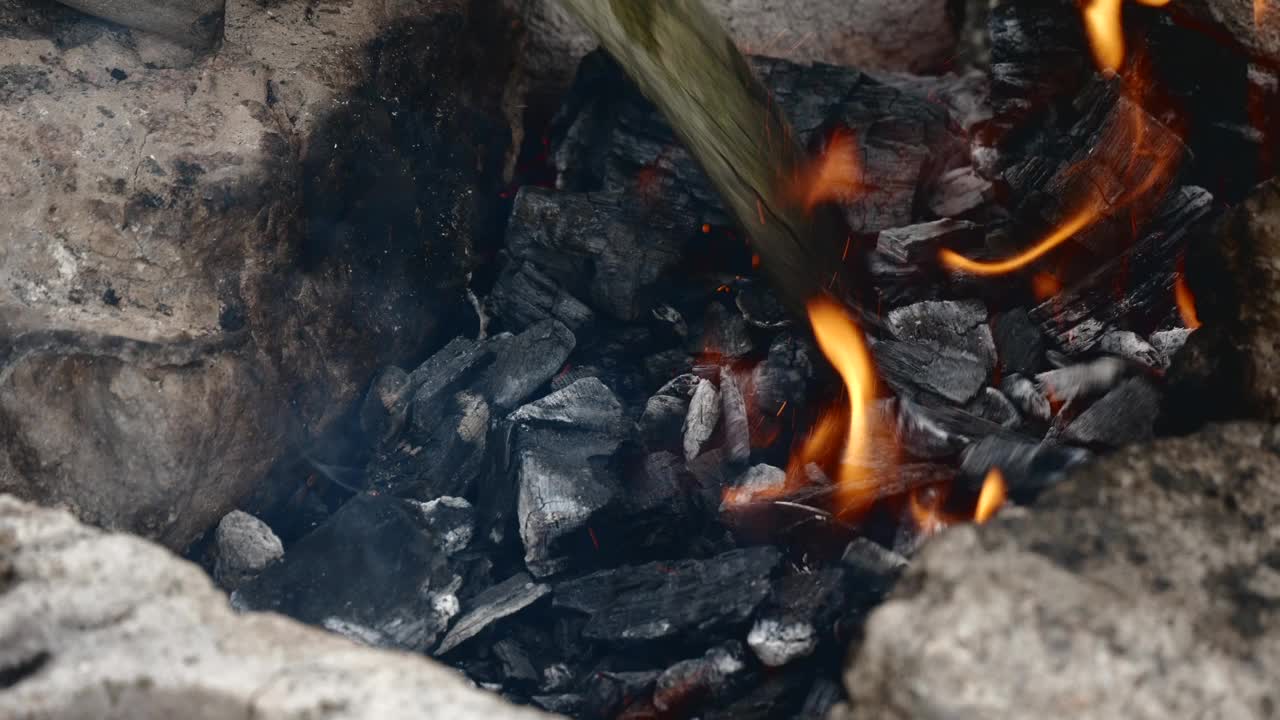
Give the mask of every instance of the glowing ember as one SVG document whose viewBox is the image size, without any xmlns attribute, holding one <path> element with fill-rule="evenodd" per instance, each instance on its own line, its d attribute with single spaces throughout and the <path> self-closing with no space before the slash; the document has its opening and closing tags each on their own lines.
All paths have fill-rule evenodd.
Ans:
<svg viewBox="0 0 1280 720">
<path fill-rule="evenodd" d="M 1043 302 L 1056 296 L 1062 290 L 1062 284 L 1055 274 L 1045 272 L 1035 274 L 1032 278 L 1032 288 L 1034 295 L 1038 301 Z"/>
<path fill-rule="evenodd" d="M 852 318 L 840 304 L 826 297 L 820 297 L 809 302 L 808 311 L 819 347 L 844 381 L 849 400 L 848 424 L 844 436 L 845 445 L 838 476 L 837 495 L 841 512 L 852 512 L 866 507 L 875 499 L 875 489 L 865 482 L 866 470 L 864 461 L 870 444 L 869 411 L 874 398 L 875 386 L 875 375 L 873 362 L 861 332 Z M 823 433 L 830 433 L 832 429 L 826 428 Z"/>
<path fill-rule="evenodd" d="M 1123 0 L 1086 0 L 1082 10 L 1087 33 L 1097 63 L 1101 69 L 1118 72 L 1124 60 L 1125 48 L 1122 20 L 1122 10 Z M 1170 0 L 1136 0 L 1142 4 L 1155 7 L 1166 6 Z"/>
<path fill-rule="evenodd" d="M 1176 275 L 1175 286 L 1175 299 L 1177 307 L 1185 327 L 1194 330 L 1202 326 L 1199 320 L 1194 297 L 1187 285 L 1184 275 L 1180 272 Z"/>
<path fill-rule="evenodd" d="M 847 203 L 853 200 L 863 188 L 861 169 L 858 156 L 858 145 L 851 131 L 841 129 L 834 132 L 820 156 L 801 170 L 793 182 L 794 193 L 803 208 L 808 211 L 824 203 Z"/>
<path fill-rule="evenodd" d="M 908 501 L 908 506 L 912 519 L 920 533 L 924 535 L 931 535 L 941 531 L 951 524 L 956 519 L 947 517 L 940 508 L 946 499 L 945 489 L 940 487 L 929 487 L 912 492 Z"/>
<path fill-rule="evenodd" d="M 979 524 L 985 523 L 996 514 L 1005 501 L 1007 493 L 1006 484 L 1002 472 L 997 468 L 991 468 L 984 481 L 983 487 L 980 493 L 974 515 L 974 521 Z"/>
</svg>

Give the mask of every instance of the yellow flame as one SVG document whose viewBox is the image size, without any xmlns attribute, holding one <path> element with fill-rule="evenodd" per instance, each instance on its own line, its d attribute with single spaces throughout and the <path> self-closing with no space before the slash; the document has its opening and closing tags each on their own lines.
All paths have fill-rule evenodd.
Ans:
<svg viewBox="0 0 1280 720">
<path fill-rule="evenodd" d="M 1125 60 L 1125 45 L 1122 21 L 1122 8 L 1123 0 L 1087 0 L 1082 9 L 1085 27 L 1095 59 L 1101 69 L 1117 73 Z M 1170 0 L 1135 0 L 1143 5 L 1158 7 L 1167 5 Z"/>
<path fill-rule="evenodd" d="M 808 311 L 818 345 L 844 382 L 849 398 L 849 417 L 845 440 L 845 449 L 838 478 L 838 498 L 843 511 L 865 507 L 874 497 L 874 490 L 864 482 L 865 460 L 870 442 L 869 417 L 875 391 L 875 375 L 873 361 L 861 332 L 853 319 L 841 305 L 825 296 L 809 301 Z"/>
<path fill-rule="evenodd" d="M 987 522 L 1000 508 L 1006 500 L 1007 490 L 1005 481 L 1002 472 L 997 468 L 991 468 L 986 477 L 978 499 L 974 517 L 974 521 L 979 524 Z"/>
<path fill-rule="evenodd" d="M 1093 224 L 1102 215 L 1102 203 L 1095 197 L 1094 201 L 1089 203 L 1039 243 L 1024 252 L 1003 261 L 989 262 L 976 261 L 949 249 L 942 249 L 939 254 L 939 258 L 943 265 L 977 275 L 988 276 L 1005 274 L 1021 269 L 1041 258 L 1078 233 Z"/>
<path fill-rule="evenodd" d="M 821 155 L 800 170 L 793 182 L 794 191 L 802 207 L 807 211 L 812 211 L 818 205 L 831 202 L 846 204 L 855 199 L 863 187 L 861 170 L 858 154 L 858 145 L 852 132 L 845 129 L 839 129 L 833 133 Z"/>
</svg>

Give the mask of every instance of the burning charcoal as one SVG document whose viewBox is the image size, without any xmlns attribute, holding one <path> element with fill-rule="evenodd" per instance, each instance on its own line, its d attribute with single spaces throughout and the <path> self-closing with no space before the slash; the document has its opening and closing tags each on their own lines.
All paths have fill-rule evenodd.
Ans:
<svg viewBox="0 0 1280 720">
<path fill-rule="evenodd" d="M 692 631 L 704 632 L 744 622 L 766 597 L 770 588 L 769 578 L 781 562 L 781 553 L 773 547 L 754 547 L 733 550 L 705 560 L 687 559 L 671 562 L 658 562 L 603 571 L 556 585 L 554 606 L 583 612 L 589 616 L 583 635 L 596 640 L 635 641 L 674 637 L 689 639 Z"/>
<path fill-rule="evenodd" d="M 766 415 L 778 413 L 787 404 L 805 397 L 814 376 L 814 366 L 809 346 L 786 333 L 775 338 L 771 345 L 766 359 L 754 368 L 750 382 L 753 392 L 753 403 L 758 413 Z"/>
<path fill-rule="evenodd" d="M 457 593 L 463 579 L 449 568 L 449 557 L 441 543 L 426 527 L 420 509 L 411 503 L 387 496 L 357 495 L 331 516 L 327 522 L 292 546 L 282 562 L 276 563 L 234 593 L 231 600 L 238 609 L 279 612 L 314 625 L 325 624 L 363 628 L 379 642 L 414 651 L 426 651 L 458 612 Z"/>
<path fill-rule="evenodd" d="M 932 263 L 936 259 L 939 249 L 969 246 L 980 240 L 979 226 L 967 221 L 944 219 L 935 221 L 880 231 L 876 249 L 880 254 L 898 264 Z"/>
<path fill-rule="evenodd" d="M 989 435 L 1014 435 L 1010 431 L 988 420 L 959 409 L 927 406 L 900 398 L 897 404 L 897 437 L 903 448 L 916 457 L 924 459 L 938 459 L 952 457 L 969 444 Z"/>
<path fill-rule="evenodd" d="M 709 380 L 700 380 L 689 406 L 689 411 L 684 423 L 683 432 L 683 449 L 686 460 L 691 461 L 701 453 L 705 444 L 710 438 L 719 422 L 722 409 L 718 390 Z"/>
<path fill-rule="evenodd" d="M 1077 417 L 1066 428 L 1063 434 L 1064 439 L 1085 445 L 1115 447 L 1150 439 L 1154 436 L 1154 423 L 1159 412 L 1160 394 L 1149 382 L 1142 378 L 1132 378 L 1112 390 Z"/>
<path fill-rule="evenodd" d="M 672 206 L 641 208 L 633 195 L 557 193 L 526 185 L 515 198 L 506 240 L 507 251 L 517 260 L 530 263 L 573 295 L 588 302 L 592 307 L 619 320 L 635 320 L 642 316 L 647 289 L 680 260 L 685 239 L 698 227 L 693 217 L 682 214 Z"/>
<path fill-rule="evenodd" d="M 1088 363 L 1066 367 L 1041 373 L 1036 376 L 1039 387 L 1046 396 L 1058 401 L 1063 402 L 1096 396 L 1106 392 L 1117 385 L 1127 373 L 1128 368 L 1125 362 L 1117 358 L 1103 357 Z"/>
<path fill-rule="evenodd" d="M 740 643 L 731 641 L 707 651 L 703 657 L 677 663 L 662 673 L 656 680 L 653 695 L 653 704 L 659 711 L 687 715 L 703 704 L 722 697 L 737 677 L 746 670 L 745 652 Z"/>
<path fill-rule="evenodd" d="M 1162 359 L 1160 354 L 1147 342 L 1131 331 L 1124 331 L 1114 330 L 1103 335 L 1099 342 L 1097 349 L 1102 352 L 1128 360 L 1134 363 L 1153 368 L 1161 367 Z"/>
<path fill-rule="evenodd" d="M 841 559 L 841 563 L 852 570 L 859 579 L 870 580 L 887 589 L 908 565 L 907 558 L 866 538 L 857 538 L 848 544 Z"/>
<path fill-rule="evenodd" d="M 561 369 L 576 344 L 575 335 L 555 319 L 533 324 L 527 330 L 501 343 L 495 351 L 497 359 L 487 372 L 486 393 L 497 407 L 504 409 L 515 408 Z"/>
<path fill-rule="evenodd" d="M 971 166 L 954 169 L 942 174 L 928 202 L 930 211 L 936 216 L 944 218 L 956 218 L 972 212 L 988 202 L 995 196 L 992 183 L 978 175 Z"/>
<path fill-rule="evenodd" d="M 764 464 L 758 464 L 749 469 L 729 492 L 721 506 L 721 512 L 729 511 L 739 506 L 752 503 L 759 497 L 777 499 L 785 489 L 787 484 L 786 472 L 779 468 Z"/>
<path fill-rule="evenodd" d="M 916 398 L 936 396 L 955 404 L 965 404 L 972 400 L 987 381 L 989 373 L 984 361 L 970 354 L 952 349 L 911 342 L 885 341 L 875 345 L 872 350 L 880 372 L 886 383 L 902 397 Z"/>
<path fill-rule="evenodd" d="M 723 367 L 721 371 L 720 393 L 724 433 L 725 438 L 724 447 L 726 460 L 734 467 L 743 467 L 750 460 L 751 442 L 746 403 L 734 372 L 730 367 Z"/>
<path fill-rule="evenodd" d="M 1091 460 L 1093 455 L 1085 450 L 1049 442 L 1031 442 L 993 436 L 983 439 L 966 450 L 961 459 L 961 473 L 973 483 L 981 482 L 993 467 L 1001 471 L 1011 496 L 1021 499 L 1033 498 L 1040 491 L 1061 481 L 1073 469 Z"/>
<path fill-rule="evenodd" d="M 224 516 L 218 525 L 215 534 L 215 561 L 214 577 L 220 586 L 228 590 L 234 590 L 251 580 L 267 567 L 284 556 L 284 550 L 282 542 L 263 521 L 242 511 L 236 510 Z"/>
<path fill-rule="evenodd" d="M 767 330 L 778 330 L 791 325 L 791 316 L 786 309 L 779 301 L 768 286 L 759 282 L 740 282 L 735 297 L 735 302 L 744 319 L 752 326 Z"/>
<path fill-rule="evenodd" d="M 503 675 L 509 681 L 535 682 L 540 678 L 540 674 L 533 664 L 527 651 L 522 644 L 511 638 L 505 638 L 494 643 L 492 647 L 493 653 L 501 663 Z"/>
<path fill-rule="evenodd" d="M 992 324 L 992 330 L 1002 373 L 1006 375 L 1013 374 L 1032 375 L 1042 368 L 1045 350 L 1045 340 L 1043 334 L 1024 309 L 1019 308 L 997 315 Z"/>
<path fill-rule="evenodd" d="M 1160 357 L 1160 363 L 1159 367 L 1168 369 L 1172 364 L 1174 355 L 1185 345 L 1193 330 L 1185 328 L 1177 328 L 1155 332 L 1150 338 L 1150 342 Z"/>
<path fill-rule="evenodd" d="M 621 443 L 622 406 L 610 390 L 595 378 L 580 381 L 513 414 L 515 445 L 513 465 L 516 473 L 518 527 L 524 544 L 526 565 L 535 576 L 542 577 L 564 569 L 568 558 L 557 557 L 556 545 L 562 539 L 584 529 L 591 518 L 606 507 L 615 497 L 620 484 L 609 462 Z"/>
<path fill-rule="evenodd" d="M 750 354 L 754 349 L 754 343 L 750 334 L 750 326 L 742 315 L 735 310 L 731 311 L 721 302 L 714 302 L 709 305 L 702 322 L 702 331 L 699 337 L 691 339 L 688 349 L 693 353 L 703 352 L 730 358 L 739 358 Z"/>
<path fill-rule="evenodd" d="M 1018 410 L 1011 400 L 1001 392 L 991 387 L 986 387 L 968 407 L 968 411 L 982 418 L 1011 429 L 1016 428 L 1021 425 L 1022 419 Z"/>
<path fill-rule="evenodd" d="M 466 611 L 454 624 L 435 651 L 435 655 L 442 656 L 499 620 L 510 616 L 528 607 L 550 592 L 549 586 L 537 583 L 526 573 L 520 573 L 478 594 L 468 602 Z"/>
<path fill-rule="evenodd" d="M 585 694 L 584 717 L 595 718 L 616 718 L 629 699 L 651 695 L 654 685 L 660 673 L 655 671 L 643 672 L 601 672 L 593 673 L 586 679 L 587 689 Z"/>
<path fill-rule="evenodd" d="M 667 448 L 679 448 L 682 444 L 684 420 L 688 413 L 689 401 L 684 398 L 658 394 L 648 400 L 638 424 L 645 447 L 651 450 L 659 450 Z"/>
<path fill-rule="evenodd" d="M 426 525 L 446 553 L 451 555 L 462 551 L 470 545 L 474 533 L 475 521 L 475 513 L 470 503 L 464 499 L 445 496 L 420 505 Z"/>
<path fill-rule="evenodd" d="M 550 319 L 558 320 L 575 333 L 594 322 L 594 315 L 589 308 L 528 262 L 515 261 L 503 269 L 490 296 L 497 314 L 518 330 L 538 322 Z"/>
<path fill-rule="evenodd" d="M 371 385 L 360 408 L 360 419 L 361 427 L 366 437 L 375 442 L 380 442 L 399 432 L 403 425 L 403 415 L 405 390 L 409 384 L 409 374 L 400 368 L 392 366 L 384 369 L 375 379 Z M 393 416 L 399 410 L 400 417 Z"/>
<path fill-rule="evenodd" d="M 890 311 L 885 325 L 895 339 L 939 346 L 971 355 L 981 360 L 988 369 L 994 369 L 996 361 L 996 348 L 991 331 L 987 324 L 987 310 L 980 301 L 925 301 Z"/>
<path fill-rule="evenodd" d="M 778 582 L 773 592 L 763 606 L 747 638 L 747 644 L 765 666 L 779 667 L 812 654 L 816 649 L 824 632 L 833 626 L 836 617 L 844 606 L 844 570 L 831 569 L 819 572 L 790 575 Z"/>
<path fill-rule="evenodd" d="M 1052 408 L 1048 399 L 1032 381 L 1019 375 L 1013 374 L 1006 377 L 1001 384 L 1001 390 L 1025 416 L 1043 422 L 1048 422 L 1052 416 Z"/>
</svg>

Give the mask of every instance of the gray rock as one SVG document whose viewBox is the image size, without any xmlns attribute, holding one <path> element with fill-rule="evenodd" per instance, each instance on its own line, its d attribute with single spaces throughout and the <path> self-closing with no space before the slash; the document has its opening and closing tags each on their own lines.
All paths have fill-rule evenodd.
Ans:
<svg viewBox="0 0 1280 720">
<path fill-rule="evenodd" d="M 699 383 L 689 404 L 689 410 L 684 423 L 683 434 L 683 449 L 686 460 L 690 461 L 702 453 L 705 444 L 710 438 L 719 422 L 722 411 L 722 405 L 719 398 L 719 392 L 710 381 L 703 379 Z"/>
<path fill-rule="evenodd" d="M 126 28 L 110 27 L 53 2 L 1 2 L 0 136 L 6 138 L 0 168 L 0 347 L 0 491 L 70 508 L 89 523 L 143 534 L 181 548 L 245 500 L 276 463 L 334 426 L 366 389 L 377 370 L 428 352 L 471 265 L 472 221 L 489 218 L 500 168 L 476 150 L 496 141 L 471 115 L 498 106 L 504 78 L 479 79 L 477 28 L 457 4 L 352 4 L 340 13 L 314 12 L 308 3 L 230 0 L 221 49 L 181 67 L 157 66 L 138 53 L 144 38 Z M 215 2 L 83 1 L 105 13 L 221 6 Z M 370 166 L 385 169 L 382 182 L 367 182 Z M 404 97 L 413 97 L 416 111 L 402 113 Z"/>
<path fill-rule="evenodd" d="M 383 718 L 506 719 L 545 717 L 473 688 L 456 673 L 421 656 L 370 649 L 274 614 L 235 614 L 201 569 L 138 537 L 105 533 L 79 524 L 67 513 L 35 507 L 0 496 L 0 567 L 6 568 L 0 600 L 0 664 L 7 680 L 0 689 L 0 716 L 8 718 L 92 718 L 106 720 L 190 717 L 195 707 L 206 720 L 287 720 L 305 716 L 326 720 L 371 720 Z"/>
<path fill-rule="evenodd" d="M 63 4 L 126 26 L 155 33 L 185 45 L 201 48 L 211 47 L 222 32 L 223 17 L 226 0 L 57 0 Z"/>
<path fill-rule="evenodd" d="M 284 556 L 283 543 L 268 526 L 258 518 L 237 509 L 227 515 L 220 521 L 215 534 L 215 560 L 214 577 L 221 586 L 228 590 L 234 590 L 253 578 L 269 565 Z"/>
<path fill-rule="evenodd" d="M 892 599 L 872 613 L 863 642 L 844 676 L 856 718 L 978 717 L 989 718 L 1064 717 L 1094 718 L 1269 717 L 1280 704 L 1280 579 L 1274 559 L 1280 555 L 1280 536 L 1268 530 L 1280 515 L 1280 464 L 1273 427 L 1243 423 L 1210 428 L 1196 435 L 1128 448 L 1076 472 L 1071 479 L 1045 493 L 1030 512 L 1002 515 L 986 525 L 957 527 L 932 540 L 920 553 Z"/>
</svg>

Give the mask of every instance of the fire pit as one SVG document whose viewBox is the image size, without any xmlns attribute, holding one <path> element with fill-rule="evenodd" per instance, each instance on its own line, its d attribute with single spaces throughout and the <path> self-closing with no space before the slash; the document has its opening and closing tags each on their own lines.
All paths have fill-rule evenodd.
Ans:
<svg viewBox="0 0 1280 720">
<path fill-rule="evenodd" d="M 363 129 L 356 149 L 306 156 L 300 206 L 308 221 L 296 288 L 329 287 L 343 252 L 359 258 L 351 277 L 376 288 L 385 255 L 440 269 L 447 280 L 400 295 L 402 268 L 383 291 L 350 296 L 390 338 L 394 307 L 420 306 L 447 284 L 453 317 L 437 319 L 431 351 L 381 355 L 363 394 L 331 417 L 185 552 L 225 589 L 235 610 L 278 612 L 365 645 L 427 655 L 513 703 L 579 718 L 751 718 L 1270 715 L 1280 697 L 1259 678 L 1279 662 L 1276 519 L 1276 434 L 1263 425 L 1236 424 L 1173 440 L 1218 419 L 1280 420 L 1269 376 L 1280 204 L 1265 183 L 1276 168 L 1280 10 L 1254 0 L 1247 22 L 1229 0 L 918 3 L 948 9 L 951 52 L 881 70 L 865 51 L 813 56 L 745 40 L 748 67 L 780 123 L 762 127 L 765 155 L 790 142 L 804 153 L 749 204 L 725 191 L 726 175 L 689 136 L 689 120 L 637 89 L 634 60 L 610 44 L 583 57 L 568 88 L 540 87 L 523 110 L 501 188 L 490 134 L 465 118 L 500 119 L 478 94 L 444 124 L 423 117 L 414 97 L 378 98 L 413 75 L 385 44 L 355 104 L 313 136 L 340 147 L 343 129 L 377 125 L 396 137 L 385 151 Z M 364 180 L 412 203 L 429 168 L 448 183 L 465 176 L 483 201 L 461 191 L 440 214 L 464 213 L 468 244 L 421 253 L 393 235 L 426 225 L 359 186 Z M 779 271 L 775 233 L 793 217 L 810 224 L 803 293 Z M 469 154 L 416 156 L 402 148 L 447 143 L 451 132 L 467 137 Z M 277 316 L 258 307 L 245 318 L 222 318 L 266 333 Z M 550 32 L 544 9 L 521 8 L 533 32 Z M 1187 626 L 1200 627 L 1211 650 L 1197 651 Z M 402 340 L 410 350 L 426 347 L 419 327 Z M 1125 621 L 1084 618 L 1094 609 Z M 1124 687 L 1099 679 L 1111 667 Z"/>
</svg>

